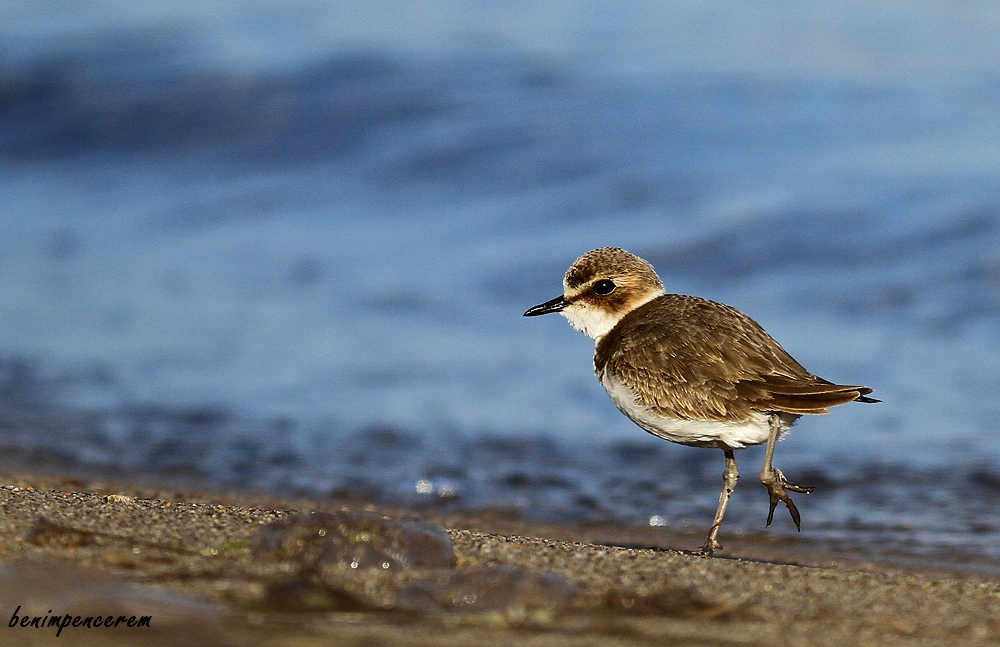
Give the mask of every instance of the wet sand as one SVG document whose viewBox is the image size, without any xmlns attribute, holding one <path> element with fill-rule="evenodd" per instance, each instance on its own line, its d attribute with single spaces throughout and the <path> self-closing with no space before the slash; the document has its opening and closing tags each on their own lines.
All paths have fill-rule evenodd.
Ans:
<svg viewBox="0 0 1000 647">
<path fill-rule="evenodd" d="M 446 530 L 455 558 L 448 566 L 352 568 L 323 555 L 304 557 L 303 540 L 289 540 L 286 552 L 261 550 L 261 529 L 306 510 L 376 510 L 361 501 L 313 500 L 152 488 L 60 477 L 6 473 L 0 477 L 0 643 L 7 645 L 90 644 L 339 645 L 838 645 L 1000 645 L 1000 576 L 962 564 L 925 566 L 915 560 L 851 559 L 802 538 L 732 537 L 720 557 L 705 559 L 676 549 L 697 547 L 698 536 L 666 529 L 532 524 L 501 513 L 454 514 L 423 510 L 377 509 L 392 519 L 417 518 Z M 15 612 L 22 617 L 123 618 L 115 627 L 66 627 L 58 637 L 56 627 L 9 626 Z M 128 618 L 151 617 L 150 627 L 128 627 Z"/>
</svg>

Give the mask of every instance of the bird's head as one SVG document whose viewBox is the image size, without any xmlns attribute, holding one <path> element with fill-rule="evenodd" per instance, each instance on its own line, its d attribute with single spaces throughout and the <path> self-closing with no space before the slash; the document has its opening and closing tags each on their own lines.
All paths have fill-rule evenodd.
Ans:
<svg viewBox="0 0 1000 647">
<path fill-rule="evenodd" d="M 535 316 L 559 311 L 573 326 L 595 340 L 599 339 L 609 332 L 625 315 L 664 293 L 664 286 L 650 263 L 622 249 L 606 247 L 593 250 L 578 258 L 566 272 L 563 283 L 564 289 L 563 295 L 527 310 L 523 316 Z"/>
</svg>

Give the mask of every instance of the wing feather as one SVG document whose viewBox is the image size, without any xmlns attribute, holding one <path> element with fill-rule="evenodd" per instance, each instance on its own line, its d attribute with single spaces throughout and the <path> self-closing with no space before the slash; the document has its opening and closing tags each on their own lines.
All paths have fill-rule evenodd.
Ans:
<svg viewBox="0 0 1000 647">
<path fill-rule="evenodd" d="M 828 413 L 831 407 L 862 398 L 872 390 L 862 386 L 837 385 L 811 374 L 794 359 L 755 321 L 735 308 L 697 297 L 667 294 L 657 298 L 628 314 L 598 343 L 595 355 L 595 369 L 599 377 L 608 370 L 630 388 L 640 402 L 659 414 L 671 418 L 721 421 L 746 419 L 756 411 L 775 411 L 798 415 Z"/>
</svg>

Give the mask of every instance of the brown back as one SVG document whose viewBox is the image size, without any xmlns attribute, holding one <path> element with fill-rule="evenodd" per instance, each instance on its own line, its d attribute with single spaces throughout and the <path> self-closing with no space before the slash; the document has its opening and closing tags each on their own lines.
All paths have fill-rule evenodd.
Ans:
<svg viewBox="0 0 1000 647">
<path fill-rule="evenodd" d="M 831 407 L 858 399 L 872 390 L 866 387 L 837 385 L 811 374 L 794 359 L 755 321 L 735 308 L 709 300 L 685 295 L 665 294 L 629 313 L 596 345 L 595 369 L 599 377 L 608 370 L 631 388 L 640 402 L 660 415 L 677 419 L 732 421 L 745 420 L 755 411 L 774 411 L 792 414 L 824 414 Z"/>
</svg>

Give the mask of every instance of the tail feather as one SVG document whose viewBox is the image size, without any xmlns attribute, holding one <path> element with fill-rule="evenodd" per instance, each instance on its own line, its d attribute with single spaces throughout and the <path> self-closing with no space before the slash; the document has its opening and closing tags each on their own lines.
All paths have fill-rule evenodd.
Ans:
<svg viewBox="0 0 1000 647">
<path fill-rule="evenodd" d="M 866 397 L 873 390 L 867 387 L 848 385 L 838 385 L 819 378 L 808 381 L 797 380 L 782 376 L 769 376 L 763 384 L 758 383 L 755 395 L 759 402 L 759 408 L 775 410 L 793 414 L 822 414 L 829 413 L 829 408 L 853 401 L 869 403 L 880 402 L 874 398 Z"/>
<path fill-rule="evenodd" d="M 836 391 L 832 392 L 803 395 L 774 393 L 770 394 L 769 407 L 789 413 L 800 414 L 812 413 L 817 414 L 829 413 L 829 407 L 837 406 L 856 400 L 861 395 L 856 391 Z"/>
</svg>

